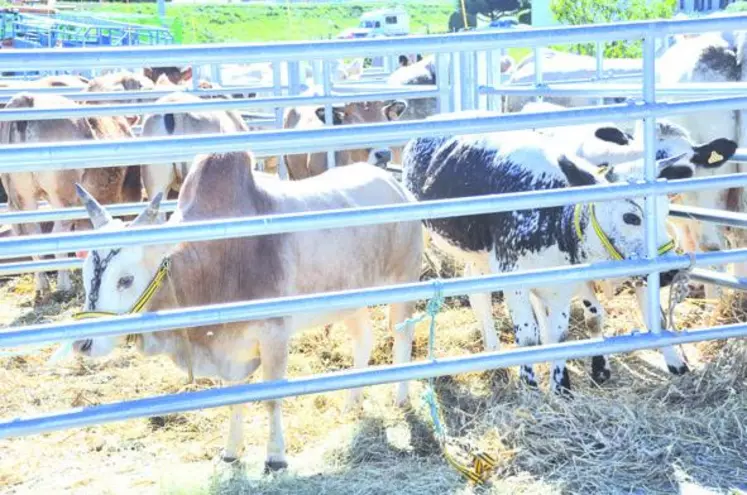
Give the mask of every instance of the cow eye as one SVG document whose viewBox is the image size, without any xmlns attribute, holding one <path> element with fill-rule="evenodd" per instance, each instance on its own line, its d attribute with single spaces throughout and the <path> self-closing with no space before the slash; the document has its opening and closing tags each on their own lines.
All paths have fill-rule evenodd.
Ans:
<svg viewBox="0 0 747 495">
<path fill-rule="evenodd" d="M 118 282 L 117 288 L 120 290 L 128 289 L 132 285 L 134 278 L 133 276 L 129 275 L 130 276 L 125 276 L 120 278 Z"/>
<path fill-rule="evenodd" d="M 626 224 L 630 225 L 639 226 L 641 223 L 641 219 L 638 215 L 631 213 L 625 213 L 623 216 L 623 220 Z"/>
</svg>

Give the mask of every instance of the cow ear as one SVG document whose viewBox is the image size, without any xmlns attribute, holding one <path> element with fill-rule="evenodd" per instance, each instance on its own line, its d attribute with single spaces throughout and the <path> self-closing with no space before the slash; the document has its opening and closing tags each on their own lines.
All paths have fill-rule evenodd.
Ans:
<svg viewBox="0 0 747 495">
<path fill-rule="evenodd" d="M 407 108 L 407 103 L 402 100 L 397 100 L 386 105 L 383 110 L 387 120 L 391 121 L 398 120 L 400 116 L 404 113 Z"/>
<path fill-rule="evenodd" d="M 583 186 L 594 185 L 598 183 L 597 179 L 589 172 L 578 167 L 575 163 L 568 159 L 565 155 L 561 155 L 558 159 L 558 164 L 571 186 Z"/>
<path fill-rule="evenodd" d="M 344 108 L 340 107 L 332 107 L 333 121 L 333 125 L 342 125 L 344 117 Z M 322 122 L 326 124 L 325 113 L 324 107 L 318 107 L 315 112 L 318 119 Z"/>
<path fill-rule="evenodd" d="M 192 79 L 193 75 L 192 68 L 193 67 L 189 66 L 180 71 L 180 81 L 184 82 Z"/>
<path fill-rule="evenodd" d="M 706 168 L 715 168 L 721 166 L 733 156 L 737 148 L 737 143 L 731 140 L 723 138 L 719 138 L 702 145 L 692 147 L 694 153 L 691 161 L 694 165 Z"/>
<path fill-rule="evenodd" d="M 599 127 L 595 132 L 595 136 L 599 139 L 603 141 L 609 142 L 620 145 L 629 145 L 629 139 L 625 132 L 620 129 L 616 127 Z"/>
</svg>

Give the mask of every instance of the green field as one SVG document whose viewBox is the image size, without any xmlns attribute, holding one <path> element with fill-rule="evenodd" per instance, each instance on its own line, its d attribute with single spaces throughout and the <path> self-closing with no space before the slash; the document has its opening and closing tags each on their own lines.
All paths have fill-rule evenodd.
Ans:
<svg viewBox="0 0 747 495">
<path fill-rule="evenodd" d="M 217 5 L 167 5 L 167 25 L 178 40 L 185 44 L 202 43 L 312 40 L 333 38 L 343 30 L 357 25 L 360 15 L 365 11 L 400 4 L 405 6 L 410 16 L 410 29 L 413 34 L 440 33 L 447 30 L 449 16 L 453 10 L 453 0 L 407 0 L 403 2 L 354 2 L 342 4 L 306 4 L 268 5 L 243 4 Z M 84 10 L 99 16 L 106 16 L 115 20 L 145 24 L 160 25 L 155 4 L 87 3 L 75 5 L 76 10 Z M 529 49 L 512 49 L 508 52 L 518 60 L 528 53 Z"/>
</svg>

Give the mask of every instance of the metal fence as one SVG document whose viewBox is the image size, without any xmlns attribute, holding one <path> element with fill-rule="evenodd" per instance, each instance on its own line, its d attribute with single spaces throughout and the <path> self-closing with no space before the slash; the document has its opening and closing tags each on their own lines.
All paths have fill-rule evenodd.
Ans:
<svg viewBox="0 0 747 495">
<path fill-rule="evenodd" d="M 656 38 L 678 33 L 720 31 L 741 27 L 747 16 L 679 21 L 662 21 L 540 29 L 512 32 L 480 32 L 384 39 L 287 43 L 120 49 L 32 50 L 0 53 L 0 71 L 26 69 L 44 70 L 129 67 L 220 63 L 226 59 L 236 63 L 289 61 L 289 96 L 283 97 L 277 85 L 262 104 L 274 109 L 304 101 L 297 96 L 299 83 L 298 62 L 302 60 L 411 52 L 436 52 L 438 86 L 418 94 L 438 97 L 441 110 L 473 109 L 480 105 L 476 54 L 518 46 L 644 38 L 643 102 L 545 113 L 451 117 L 436 121 L 415 121 L 306 130 L 260 131 L 251 133 L 0 147 L 0 172 L 59 169 L 147 163 L 169 163 L 192 158 L 196 153 L 251 149 L 261 155 L 403 144 L 404 138 L 578 124 L 617 119 L 645 119 L 646 176 L 644 183 L 626 184 L 423 202 L 403 205 L 220 220 L 153 227 L 130 228 L 125 232 L 93 232 L 0 239 L 0 258 L 149 244 L 228 238 L 474 214 L 645 196 L 647 258 L 643 259 L 417 283 L 340 292 L 206 306 L 68 323 L 33 325 L 0 332 L 0 348 L 191 327 L 426 298 L 438 288 L 444 296 L 648 274 L 647 333 L 480 354 L 431 362 L 390 366 L 136 400 L 36 417 L 13 418 L 0 422 L 0 438 L 174 412 L 538 362 L 661 347 L 704 340 L 746 336 L 747 323 L 675 333 L 661 330 L 658 315 L 659 271 L 687 268 L 691 262 L 689 256 L 657 257 L 655 197 L 661 194 L 747 185 L 746 173 L 665 182 L 655 180 L 655 117 L 663 115 L 718 109 L 747 108 L 747 96 L 736 95 L 663 104 L 656 102 L 654 71 Z M 695 265 L 711 266 L 747 261 L 747 248 L 695 254 Z M 78 267 L 77 259 L 4 264 L 0 274 Z M 136 104 L 83 107 L 88 114 L 115 115 L 164 111 L 165 105 Z M 81 217 L 81 207 L 60 212 L 6 213 L 2 218 L 5 222 Z M 354 94 L 331 96 L 328 69 L 322 71 L 326 95 L 312 101 L 326 105 L 362 97 Z M 242 106 L 243 102 L 210 101 L 189 108 L 212 109 Z M 53 118 L 63 112 L 32 110 L 34 118 Z M 716 220 L 744 226 L 743 217 L 730 220 L 711 212 Z M 111 208 L 121 214 L 136 211 L 132 204 Z M 1 110 L 0 120 L 13 120 L 21 115 Z M 65 114 L 82 113 L 78 108 L 67 108 Z M 376 99 L 393 97 L 400 88 Z M 280 81 L 279 70 L 275 70 L 275 84 Z"/>
</svg>

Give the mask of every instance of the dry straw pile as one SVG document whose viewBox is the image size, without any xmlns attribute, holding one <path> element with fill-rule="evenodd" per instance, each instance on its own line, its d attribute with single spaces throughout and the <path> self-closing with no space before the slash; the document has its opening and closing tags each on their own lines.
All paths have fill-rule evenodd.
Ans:
<svg viewBox="0 0 747 495">
<path fill-rule="evenodd" d="M 663 359 L 656 352 L 642 351 L 612 358 L 613 379 L 601 388 L 590 383 L 588 359 L 569 363 L 576 396 L 570 401 L 546 394 L 546 368 L 541 366 L 541 391 L 526 390 L 517 382 L 515 369 L 438 379 L 437 387 L 450 433 L 482 447 L 499 459 L 488 487 L 472 488 L 449 467 L 439 453 L 421 396 L 423 383 L 412 383 L 412 409 L 403 412 L 391 407 L 391 386 L 368 388 L 362 411 L 344 411 L 345 392 L 295 398 L 285 401 L 286 434 L 291 467 L 288 472 L 268 477 L 261 476 L 268 421 L 262 404 L 248 404 L 245 454 L 241 462 L 229 467 L 215 461 L 228 426 L 226 409 L 213 409 L 109 424 L 3 441 L 0 450 L 0 493 L 26 493 L 321 494 L 562 493 L 736 493 L 747 484 L 747 344 L 742 340 L 685 347 L 694 372 L 682 377 L 671 377 L 662 367 Z M 184 376 L 165 358 L 142 358 L 126 347 L 103 361 L 72 360 L 52 367 L 44 365 L 51 348 L 30 356 L 0 358 L 0 416 L 7 418 L 177 392 L 184 388 Z M 295 376 L 348 368 L 352 365 L 349 342 L 342 327 L 335 325 L 329 333 L 319 327 L 294 339 L 289 374 Z M 28 276 L 6 280 L 0 290 L 0 315 L 9 326 L 66 319 L 80 305 L 80 298 L 34 308 L 31 303 L 32 278 Z M 483 350 L 478 328 L 464 298 L 453 298 L 438 318 L 438 356 L 465 355 Z M 732 294 L 717 307 L 697 299 L 686 300 L 677 310 L 678 322 L 686 328 L 745 320 L 745 305 Z M 606 334 L 624 333 L 639 324 L 630 314 L 635 300 L 625 291 L 605 304 L 609 315 Z M 384 314 L 377 309 L 375 364 L 391 363 L 392 340 L 385 328 Z M 500 298 L 495 298 L 495 314 L 505 347 L 513 346 L 509 322 Z M 419 324 L 413 359 L 424 359 L 427 353 L 427 323 Z M 587 336 L 580 309 L 573 310 L 573 339 Z M 460 275 L 460 267 L 454 266 L 441 276 Z M 221 386 L 203 379 L 194 388 Z"/>
</svg>

